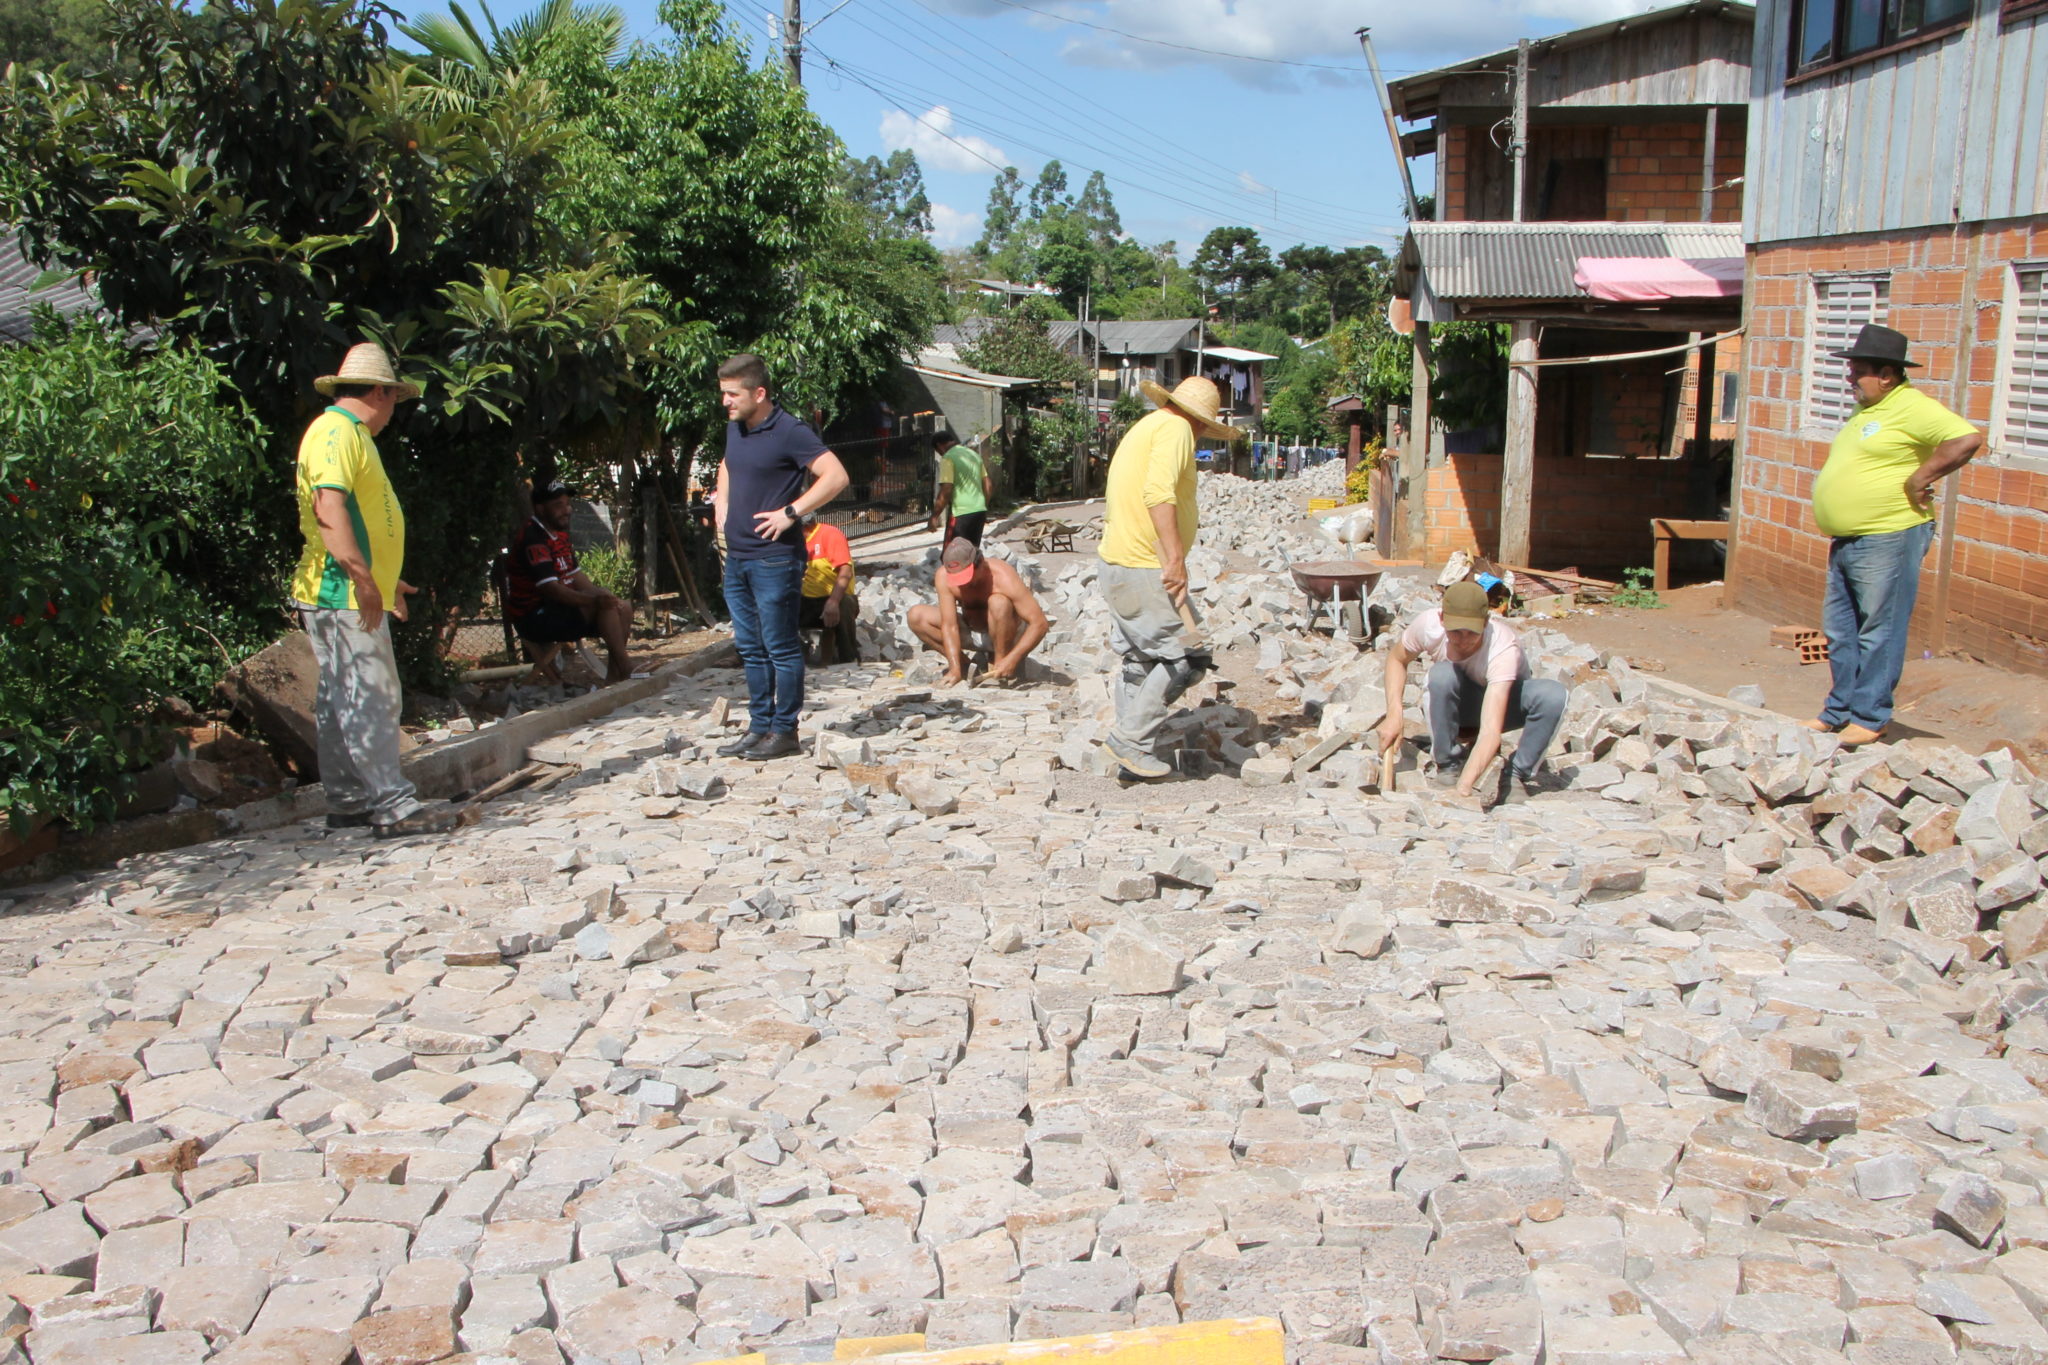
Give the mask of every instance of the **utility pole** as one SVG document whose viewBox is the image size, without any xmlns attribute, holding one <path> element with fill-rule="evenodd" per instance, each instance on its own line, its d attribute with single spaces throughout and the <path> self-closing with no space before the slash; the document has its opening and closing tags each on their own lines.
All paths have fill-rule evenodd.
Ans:
<svg viewBox="0 0 2048 1365">
<path fill-rule="evenodd" d="M 1356 33 L 1372 72 L 1393 154 L 1402 179 L 1408 220 L 1412 223 L 1419 220 L 1419 208 L 1408 159 L 1403 149 L 1392 109 L 1389 91 L 1377 63 L 1368 28 L 1361 27 Z"/>
<path fill-rule="evenodd" d="M 784 0 L 784 40 L 785 62 L 791 84 L 801 87 L 802 83 L 802 37 L 801 0 Z"/>
<path fill-rule="evenodd" d="M 1518 41 L 1514 85 L 1514 110 L 1510 152 L 1513 170 L 1512 182 L 1513 192 L 1512 221 L 1519 223 L 1524 220 L 1525 171 L 1528 148 L 1528 89 L 1530 41 L 1525 38 Z"/>
</svg>

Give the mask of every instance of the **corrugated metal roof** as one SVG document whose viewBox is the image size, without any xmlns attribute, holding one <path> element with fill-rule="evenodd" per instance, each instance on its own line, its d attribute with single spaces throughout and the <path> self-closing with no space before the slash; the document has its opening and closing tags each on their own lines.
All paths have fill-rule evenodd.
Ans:
<svg viewBox="0 0 2048 1365">
<path fill-rule="evenodd" d="M 1439 300 L 1524 299 L 1584 299 L 1590 297 L 1574 280 L 1577 261 L 1583 257 L 1673 257 L 1683 259 L 1740 258 L 1743 254 L 1739 223 L 1555 223 L 1451 222 L 1412 224 L 1405 237 L 1393 281 L 1395 294 L 1412 298 L 1418 285 Z"/>
<path fill-rule="evenodd" d="M 68 317 L 96 309 L 97 301 L 88 288 L 73 279 L 39 290 L 32 289 L 46 269 L 24 257 L 12 231 L 0 225 L 0 343 L 19 344 L 30 340 L 33 330 L 33 309 L 48 304 L 62 315 Z"/>
<path fill-rule="evenodd" d="M 940 324 L 933 328 L 933 343 L 957 347 L 970 346 L 976 343 L 986 331 L 996 325 L 998 318 L 977 315 L 964 318 L 959 324 Z"/>
<path fill-rule="evenodd" d="M 923 348 L 909 363 L 913 369 L 929 374 L 939 376 L 982 387 L 1005 389 L 1035 385 L 1044 382 L 1032 378 L 998 375 L 979 370 L 965 364 L 941 345 Z"/>
<path fill-rule="evenodd" d="M 1182 319 L 1122 321 L 1102 321 L 1090 323 L 1054 323 L 1054 341 L 1071 347 L 1071 338 L 1084 331 L 1099 334 L 1103 354 L 1161 355 L 1192 346 L 1197 319 Z M 1070 329 L 1064 338 L 1057 329 Z"/>
</svg>

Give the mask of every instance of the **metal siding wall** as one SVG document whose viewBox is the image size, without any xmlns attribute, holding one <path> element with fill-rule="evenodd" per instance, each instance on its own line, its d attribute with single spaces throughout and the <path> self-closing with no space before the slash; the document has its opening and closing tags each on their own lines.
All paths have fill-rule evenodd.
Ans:
<svg viewBox="0 0 2048 1365">
<path fill-rule="evenodd" d="M 1791 5 L 1788 0 L 1765 0 L 1758 16 L 1745 235 L 1761 243 L 2048 214 L 2048 20 L 2033 19 L 2000 28 L 1997 0 L 1979 0 L 1970 25 L 1956 35 L 1786 89 Z"/>
</svg>

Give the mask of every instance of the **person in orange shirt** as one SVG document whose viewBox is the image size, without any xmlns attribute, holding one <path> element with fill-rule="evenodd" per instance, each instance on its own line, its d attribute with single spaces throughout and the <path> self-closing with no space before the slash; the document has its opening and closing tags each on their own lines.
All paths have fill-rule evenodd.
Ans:
<svg viewBox="0 0 2048 1365">
<path fill-rule="evenodd" d="M 849 542 L 840 528 L 818 520 L 814 513 L 805 517 L 805 553 L 807 562 L 801 585 L 800 629 L 821 629 L 820 664 L 858 663 L 859 653 L 855 628 L 859 604 L 853 592 L 854 571 Z"/>
</svg>

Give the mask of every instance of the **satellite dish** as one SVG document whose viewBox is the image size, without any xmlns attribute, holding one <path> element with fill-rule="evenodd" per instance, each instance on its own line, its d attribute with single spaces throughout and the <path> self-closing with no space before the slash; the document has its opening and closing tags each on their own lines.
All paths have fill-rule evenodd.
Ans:
<svg viewBox="0 0 2048 1365">
<path fill-rule="evenodd" d="M 1411 301 L 1397 296 L 1389 298 L 1386 311 L 1386 319 L 1389 327 L 1395 334 L 1404 336 L 1413 335 L 1414 323 Z"/>
</svg>

